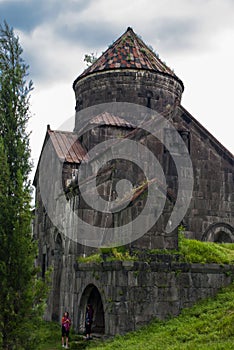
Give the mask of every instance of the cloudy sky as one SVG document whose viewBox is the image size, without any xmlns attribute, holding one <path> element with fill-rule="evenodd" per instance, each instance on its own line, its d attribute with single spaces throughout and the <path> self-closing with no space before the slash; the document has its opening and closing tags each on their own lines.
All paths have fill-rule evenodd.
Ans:
<svg viewBox="0 0 234 350">
<path fill-rule="evenodd" d="M 92 52 L 99 55 L 130 26 L 140 35 L 145 42 L 153 47 L 160 55 L 161 59 L 167 63 L 183 81 L 185 88 L 182 99 L 182 105 L 228 149 L 234 154 L 234 118 L 233 105 L 234 97 L 233 93 L 234 75 L 234 0 L 76 0 L 0 0 L 0 21 L 6 20 L 19 36 L 21 44 L 24 50 L 24 58 L 30 66 L 30 77 L 34 83 L 34 89 L 31 100 L 31 108 L 33 115 L 30 125 L 32 132 L 31 146 L 34 162 L 37 163 L 46 131 L 46 125 L 50 124 L 52 129 L 56 129 L 74 115 L 75 100 L 72 84 L 75 79 L 86 67 L 84 55 Z"/>
</svg>

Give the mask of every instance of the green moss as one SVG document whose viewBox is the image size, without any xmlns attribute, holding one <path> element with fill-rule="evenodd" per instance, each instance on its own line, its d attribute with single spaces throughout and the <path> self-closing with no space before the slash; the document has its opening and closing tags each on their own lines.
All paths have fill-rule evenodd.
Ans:
<svg viewBox="0 0 234 350">
<path fill-rule="evenodd" d="M 91 263 L 96 262 L 94 263 L 99 263 L 103 262 L 103 260 L 100 254 L 101 253 L 95 253 L 97 254 L 93 254 L 85 257 L 79 256 L 77 259 L 78 263 Z"/>
<path fill-rule="evenodd" d="M 141 49 L 140 47 L 140 50 L 142 53 L 146 53 L 146 49 L 142 47 Z"/>
<path fill-rule="evenodd" d="M 133 261 L 138 259 L 135 255 L 131 255 L 128 250 L 124 247 L 120 246 L 120 247 L 111 248 L 113 247 L 100 248 L 99 252 L 95 254 L 94 254 L 84 257 L 81 256 L 77 258 L 77 262 L 80 263 L 101 263 L 105 261 Z"/>
</svg>

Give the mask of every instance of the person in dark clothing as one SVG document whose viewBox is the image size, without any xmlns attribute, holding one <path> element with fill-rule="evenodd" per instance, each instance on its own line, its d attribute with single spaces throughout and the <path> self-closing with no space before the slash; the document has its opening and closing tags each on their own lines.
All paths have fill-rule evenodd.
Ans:
<svg viewBox="0 0 234 350">
<path fill-rule="evenodd" d="M 86 308 L 85 323 L 86 340 L 88 340 L 92 339 L 91 334 L 91 330 L 93 319 L 93 309 L 91 304 L 88 304 Z"/>
</svg>

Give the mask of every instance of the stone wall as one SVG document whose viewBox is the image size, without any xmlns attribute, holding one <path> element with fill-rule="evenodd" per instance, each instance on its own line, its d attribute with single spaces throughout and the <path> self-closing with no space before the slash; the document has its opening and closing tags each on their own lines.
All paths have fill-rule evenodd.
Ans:
<svg viewBox="0 0 234 350">
<path fill-rule="evenodd" d="M 81 127 L 79 117 L 79 111 L 88 107 L 100 104 L 100 103 L 117 102 L 123 102 L 136 103 L 153 109 L 159 112 L 172 111 L 180 102 L 183 86 L 182 82 L 174 77 L 165 74 L 142 70 L 143 71 L 130 69 L 123 70 L 107 71 L 92 74 L 76 82 L 74 88 L 76 99 L 76 110 L 77 112 L 75 126 L 75 131 L 79 131 Z"/>
<path fill-rule="evenodd" d="M 188 236 L 199 240 L 206 240 L 220 242 L 234 242 L 234 159 L 232 154 L 227 150 L 203 127 L 185 110 L 181 107 L 180 111 L 174 121 L 178 130 L 182 129 L 186 127 L 189 133 L 190 143 L 190 156 L 192 161 L 194 174 L 194 185 L 193 196 L 187 213 L 184 219 L 184 223 L 189 231 Z M 214 224 L 217 229 L 212 235 L 210 231 L 213 231 Z M 226 236 L 221 233 L 226 232 Z"/>
<path fill-rule="evenodd" d="M 222 266 L 215 264 L 207 264 L 207 265 L 172 262 L 166 261 L 148 263 L 140 262 L 125 261 L 105 262 L 101 264 L 75 264 L 75 273 L 74 290 L 68 290 L 67 298 L 73 301 L 73 305 L 72 316 L 75 329 L 82 332 L 84 327 L 84 308 L 87 302 L 91 302 L 97 310 L 95 310 L 94 327 L 98 327 L 97 320 L 104 319 L 103 330 L 108 335 L 120 334 L 138 329 L 141 326 L 146 324 L 154 318 L 163 319 L 173 316 L 177 316 L 183 308 L 192 306 L 198 300 L 214 296 L 220 288 L 226 286 L 232 282 L 234 275 L 234 266 Z M 94 289 L 95 293 L 91 294 Z"/>
</svg>

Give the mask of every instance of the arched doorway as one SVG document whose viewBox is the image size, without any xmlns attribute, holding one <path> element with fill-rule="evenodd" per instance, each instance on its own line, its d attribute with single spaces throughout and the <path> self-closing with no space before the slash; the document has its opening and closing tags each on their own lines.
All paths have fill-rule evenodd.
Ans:
<svg viewBox="0 0 234 350">
<path fill-rule="evenodd" d="M 230 225 L 226 223 L 218 222 L 220 223 L 215 223 L 209 226 L 207 230 L 205 232 L 202 237 L 202 241 L 207 241 L 219 243 L 233 243 L 234 241 L 234 228 Z"/>
<path fill-rule="evenodd" d="M 102 299 L 100 293 L 98 289 L 95 285 L 91 284 L 89 284 L 85 289 L 82 295 L 80 300 L 79 311 L 78 315 L 79 315 L 78 323 L 79 329 L 80 331 L 84 332 L 85 319 L 85 315 L 86 309 L 87 304 L 91 304 L 94 310 L 94 313 L 92 331 L 93 333 L 104 334 L 105 332 L 105 324 L 104 311 Z"/>
</svg>

